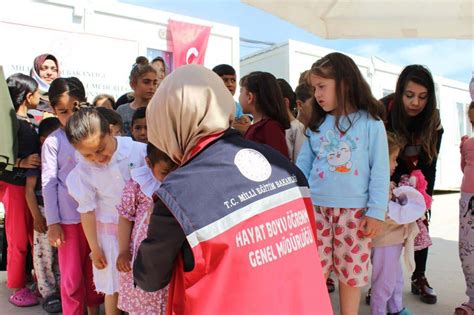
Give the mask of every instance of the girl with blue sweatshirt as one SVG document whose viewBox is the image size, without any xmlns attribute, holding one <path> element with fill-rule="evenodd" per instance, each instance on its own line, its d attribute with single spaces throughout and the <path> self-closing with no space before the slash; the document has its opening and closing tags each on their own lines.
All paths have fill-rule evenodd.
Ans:
<svg viewBox="0 0 474 315">
<path fill-rule="evenodd" d="M 318 248 L 323 270 L 326 277 L 334 270 L 339 282 L 341 314 L 357 314 L 360 300 L 360 288 L 368 284 L 368 273 L 371 239 L 376 236 L 384 220 L 388 202 L 389 188 L 389 160 L 387 138 L 383 122 L 380 118 L 383 111 L 381 104 L 372 96 L 369 86 L 352 59 L 340 53 L 331 53 L 314 63 L 310 71 L 310 78 L 319 107 L 315 107 L 306 133 L 309 138 L 302 147 L 296 163 L 308 179 L 317 222 L 316 229 Z"/>
</svg>

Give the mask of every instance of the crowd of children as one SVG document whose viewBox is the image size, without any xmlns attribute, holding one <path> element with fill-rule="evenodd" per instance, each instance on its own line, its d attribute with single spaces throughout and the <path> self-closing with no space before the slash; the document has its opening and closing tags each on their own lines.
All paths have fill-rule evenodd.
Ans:
<svg viewBox="0 0 474 315">
<path fill-rule="evenodd" d="M 159 58 L 149 63 L 145 57 L 138 57 L 128 78 L 133 92 L 125 95 L 117 102 L 108 94 L 98 95 L 92 104 L 87 103 L 85 87 L 77 77 L 59 78 L 58 61 L 52 54 L 36 57 L 31 76 L 15 74 L 6 79 L 18 122 L 18 154 L 13 171 L 2 171 L 0 183 L 6 213 L 7 257 L 7 286 L 13 291 L 8 301 L 17 306 L 37 305 L 41 296 L 45 312 L 71 314 L 99 314 L 99 305 L 105 302 L 106 314 L 166 314 L 168 287 L 149 293 L 136 286 L 133 279 L 133 263 L 141 242 L 146 238 L 150 214 L 157 197 L 155 193 L 166 176 L 178 167 L 170 158 L 147 141 L 146 108 L 167 72 L 166 64 Z M 240 92 L 232 125 L 247 139 L 272 147 L 298 166 L 308 179 L 316 222 L 315 236 L 322 269 L 327 280 L 332 271 L 338 279 L 341 314 L 358 314 L 362 287 L 372 285 L 365 300 L 370 304 L 371 314 L 411 314 L 402 301 L 403 275 L 400 259 L 403 251 L 408 270 L 413 271 L 412 292 L 419 295 L 424 303 L 436 303 L 436 295 L 425 278 L 427 249 L 431 244 L 427 227 L 434 177 L 442 132 L 434 91 L 423 80 L 432 78 L 428 70 L 420 66 L 408 66 L 400 78 L 394 97 L 386 106 L 374 98 L 368 85 L 353 60 L 344 54 L 332 53 L 320 59 L 304 74 L 295 90 L 284 79 L 278 79 L 268 72 L 253 72 L 240 78 Z M 460 206 L 460 255 L 465 276 L 469 301 L 456 308 L 456 314 L 474 314 L 474 278 L 472 263 L 474 242 L 471 219 L 474 214 L 474 141 L 463 137 L 461 148 L 463 177 Z M 237 80 L 235 69 L 228 65 L 219 65 L 213 69 L 233 96 L 236 92 Z M 31 247 L 38 294 L 28 288 L 26 266 Z M 40 101 L 55 117 L 45 118 L 37 125 L 27 111 L 38 108 Z M 469 115 L 474 127 L 474 105 L 470 104 Z"/>
</svg>

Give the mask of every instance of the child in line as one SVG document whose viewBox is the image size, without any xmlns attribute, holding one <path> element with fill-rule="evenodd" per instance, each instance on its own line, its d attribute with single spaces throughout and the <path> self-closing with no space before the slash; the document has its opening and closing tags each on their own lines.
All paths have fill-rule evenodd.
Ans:
<svg viewBox="0 0 474 315">
<path fill-rule="evenodd" d="M 147 143 L 147 133 L 146 112 L 146 108 L 140 108 L 135 111 L 135 112 L 132 119 L 132 123 L 131 127 L 132 131 L 132 139 L 139 142 L 146 143 Z"/>
<path fill-rule="evenodd" d="M 308 126 L 312 116 L 313 108 L 316 104 L 315 104 L 313 88 L 304 83 L 297 86 L 295 90 L 296 99 L 297 115 L 296 119 L 300 121 L 305 127 Z"/>
<path fill-rule="evenodd" d="M 33 259 L 34 269 L 37 281 L 37 288 L 43 299 L 43 309 L 49 313 L 56 313 L 61 312 L 61 301 L 59 297 L 59 268 L 57 258 L 57 250 L 50 245 L 46 232 L 47 232 L 46 220 L 44 216 L 44 205 L 41 184 L 41 173 L 39 169 L 32 169 L 27 171 L 26 176 L 25 196 L 29 208 L 33 218 L 33 225 L 34 229 L 33 234 L 34 241 L 33 248 Z M 38 131 L 41 145 L 49 135 L 61 126 L 58 119 L 54 117 L 49 117 L 41 120 Z"/>
<path fill-rule="evenodd" d="M 412 186 L 401 186 L 404 188 L 395 188 L 393 181 L 390 188 L 392 197 L 388 207 L 388 213 L 381 232 L 372 242 L 372 268 L 371 289 L 366 300 L 370 305 L 371 315 L 383 315 L 387 314 L 410 315 L 411 313 L 403 304 L 403 295 L 404 277 L 400 259 L 403 247 L 405 247 L 405 257 L 411 259 L 408 268 L 411 273 L 414 269 L 414 240 L 419 231 L 416 220 L 423 216 L 427 208 L 424 196 Z M 404 146 L 395 134 L 388 131 L 387 135 L 389 151 L 390 171 L 392 176 L 397 166 L 397 157 Z"/>
<path fill-rule="evenodd" d="M 33 246 L 33 220 L 25 196 L 26 175 L 27 169 L 37 169 L 41 163 L 39 155 L 40 147 L 39 138 L 32 120 L 27 113 L 29 109 L 35 109 L 40 102 L 40 94 L 37 82 L 27 75 L 18 73 L 10 76 L 6 81 L 16 114 L 18 125 L 17 133 L 18 147 L 17 157 L 12 171 L 4 170 L 1 175 L 0 190 L 5 190 L 2 201 L 5 207 L 5 231 L 8 242 L 7 255 L 7 285 L 13 292 L 8 301 L 16 306 L 26 307 L 38 304 L 38 300 L 34 293 L 26 287 L 26 275 L 25 270 L 28 248 Z"/>
<path fill-rule="evenodd" d="M 290 129 L 285 130 L 286 140 L 291 161 L 296 163 L 296 159 L 299 153 L 300 149 L 306 138 L 304 134 L 304 125 L 298 120 L 293 116 L 296 111 L 296 96 L 288 82 L 280 78 L 276 80 L 282 93 L 285 106 L 289 121 L 290 121 Z"/>
<path fill-rule="evenodd" d="M 275 77 L 271 74 L 267 72 L 252 72 L 242 78 L 240 83 L 241 87 L 240 95 L 239 99 L 243 109 L 244 113 L 251 114 L 254 118 L 254 122 L 248 129 L 245 134 L 245 139 L 268 145 L 278 151 L 289 159 L 288 147 L 286 143 L 285 130 L 290 128 L 290 124 L 282 95 Z"/>
<path fill-rule="evenodd" d="M 122 135 L 124 131 L 124 127 L 123 122 L 121 117 L 116 111 L 103 107 L 96 107 L 96 110 L 105 118 L 106 118 L 109 123 L 109 125 L 111 132 L 112 136 L 120 136 Z"/>
<path fill-rule="evenodd" d="M 86 307 L 90 315 L 99 314 L 99 305 L 103 303 L 103 297 L 95 292 L 92 277 L 92 265 L 89 256 L 90 250 L 82 228 L 76 202 L 68 192 L 66 185 L 66 178 L 76 165 L 75 150 L 68 141 L 64 129 L 69 119 L 78 108 L 87 105 L 85 89 L 81 81 L 74 77 L 60 78 L 53 81 L 48 92 L 51 105 L 62 126 L 48 136 L 42 147 L 42 183 L 45 214 L 48 227 L 48 238 L 51 245 L 58 248 L 58 255 L 59 267 L 61 275 L 60 280 L 62 310 L 64 314 L 83 315 Z"/>
<path fill-rule="evenodd" d="M 135 110 L 141 107 L 146 107 L 157 89 L 159 80 L 155 68 L 148 64 L 148 59 L 138 57 L 136 62 L 133 66 L 129 78 L 130 85 L 134 93 L 134 99 L 132 102 L 120 105 L 117 109 L 117 113 L 119 113 L 122 118 L 124 126 L 124 136 L 131 136 L 131 122 Z"/>
<path fill-rule="evenodd" d="M 368 284 L 368 273 L 371 238 L 377 234 L 384 220 L 388 201 L 389 168 L 387 139 L 383 122 L 379 117 L 381 111 L 380 104 L 372 95 L 369 87 L 352 59 L 340 53 L 331 53 L 315 62 L 311 69 L 310 78 L 319 106 L 314 109 L 313 117 L 307 131 L 309 138 L 303 145 L 296 163 L 308 179 L 315 211 L 317 226 L 316 232 L 319 255 L 326 278 L 333 269 L 339 280 L 339 297 L 342 314 L 358 314 L 360 299 L 360 288 Z"/>
<path fill-rule="evenodd" d="M 474 234 L 474 227 L 473 223 L 474 215 L 474 137 L 462 136 L 460 149 L 461 153 L 461 168 L 463 172 L 463 178 L 461 186 L 461 195 L 459 205 L 460 214 L 459 215 L 459 254 L 465 278 L 467 288 L 466 293 L 469 300 L 456 308 L 455 315 L 470 315 L 474 314 Z M 471 102 L 468 111 L 468 115 L 472 126 L 474 129 L 474 102 Z"/>
<path fill-rule="evenodd" d="M 131 170 L 131 178 L 127 183 L 124 189 L 121 204 L 117 207 L 120 215 L 119 222 L 119 256 L 117 260 L 117 268 L 120 272 L 120 283 L 118 307 L 122 310 L 132 314 L 166 314 L 166 310 L 168 287 L 155 292 L 146 292 L 135 286 L 131 267 L 136 256 L 139 247 L 142 241 L 146 238 L 148 229 L 149 217 L 153 209 L 155 196 L 154 194 L 168 173 L 178 166 L 170 160 L 171 159 L 149 142 L 147 148 L 146 166 Z"/>
<path fill-rule="evenodd" d="M 94 98 L 93 103 L 92 105 L 95 107 L 104 107 L 112 110 L 116 110 L 116 105 L 114 97 L 108 94 L 99 94 Z"/>
<path fill-rule="evenodd" d="M 93 265 L 94 284 L 98 292 L 105 294 L 105 307 L 107 315 L 120 314 L 117 306 L 119 283 L 119 274 L 115 263 L 119 255 L 118 236 L 118 222 L 119 216 L 116 208 L 119 204 L 125 184 L 130 178 L 130 173 L 132 169 L 145 165 L 146 146 L 127 137 L 112 137 L 109 122 L 94 108 L 82 108 L 70 118 L 65 128 L 68 140 L 78 152 L 78 163 L 69 175 L 66 181 L 69 192 L 79 204 L 77 210 L 80 214 L 82 225 L 89 245 L 91 249 L 91 258 Z"/>
<path fill-rule="evenodd" d="M 237 78 L 235 69 L 231 65 L 225 64 L 219 64 L 212 69 L 223 81 L 230 93 L 234 96 L 236 92 L 237 82 Z M 239 102 L 235 102 L 236 107 L 235 118 L 232 124 L 232 127 L 237 130 L 238 130 L 243 136 L 251 124 L 251 120 L 249 116 L 244 114 L 242 108 L 241 104 Z"/>
</svg>

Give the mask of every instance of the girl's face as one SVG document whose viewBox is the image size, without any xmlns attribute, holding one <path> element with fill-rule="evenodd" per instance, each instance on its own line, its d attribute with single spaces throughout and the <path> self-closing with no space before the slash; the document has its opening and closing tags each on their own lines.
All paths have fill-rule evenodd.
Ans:
<svg viewBox="0 0 474 315">
<path fill-rule="evenodd" d="M 110 134 L 101 135 L 99 132 L 83 140 L 79 143 L 75 145 L 76 150 L 87 160 L 94 163 L 103 165 L 110 162 L 115 151 L 117 146 L 117 140 Z"/>
<path fill-rule="evenodd" d="M 474 131 L 474 109 L 470 109 L 468 112 L 468 116 L 471 123 L 471 125 Z"/>
<path fill-rule="evenodd" d="M 411 81 L 408 81 L 403 92 L 403 96 L 402 99 L 405 111 L 409 117 L 415 117 L 423 111 L 426 106 L 428 99 L 428 92 L 427 88 L 419 84 L 415 83 Z"/>
<path fill-rule="evenodd" d="M 146 118 L 143 118 L 139 119 L 135 119 L 132 125 L 132 131 L 131 129 L 133 139 L 138 142 L 147 143 L 147 129 Z"/>
<path fill-rule="evenodd" d="M 57 102 L 56 102 L 54 107 L 54 111 L 61 124 L 62 127 L 64 127 L 69 119 L 73 114 L 78 103 L 78 102 L 75 98 L 70 96 L 67 92 L 64 92 L 63 94 L 58 97 Z"/>
<path fill-rule="evenodd" d="M 394 152 L 390 153 L 389 157 L 390 169 L 390 175 L 394 175 L 393 174 L 395 170 L 398 165 L 397 160 L 397 158 L 400 152 L 400 148 L 397 148 Z"/>
<path fill-rule="evenodd" d="M 148 72 L 139 77 L 136 82 L 132 82 L 131 86 L 135 93 L 135 97 L 144 99 L 149 101 L 153 96 L 158 86 L 158 77 L 156 73 L 152 72 Z"/>
<path fill-rule="evenodd" d="M 298 100 L 296 101 L 299 117 L 302 119 L 309 122 L 310 121 L 313 109 L 313 100 L 314 99 L 310 98 L 303 102 L 300 100 Z"/>
<path fill-rule="evenodd" d="M 35 109 L 38 105 L 40 101 L 40 93 L 39 89 L 36 89 L 35 92 L 27 94 L 27 105 L 28 109 Z"/>
<path fill-rule="evenodd" d="M 158 84 L 160 84 L 163 79 L 165 78 L 166 74 L 166 70 L 164 65 L 163 62 L 162 62 L 158 60 L 151 64 L 153 68 L 157 71 Z"/>
<path fill-rule="evenodd" d="M 159 160 L 158 162 L 153 165 L 152 166 L 150 161 L 147 156 L 146 160 L 148 167 L 150 167 L 155 178 L 161 182 L 163 181 L 168 174 L 176 168 L 177 167 L 175 167 L 169 163 L 163 160 Z"/>
<path fill-rule="evenodd" d="M 325 112 L 329 113 L 333 113 L 337 108 L 336 85 L 336 81 L 333 79 L 328 79 L 311 73 L 310 78 L 311 84 L 315 90 L 314 95 L 319 105 Z"/>
<path fill-rule="evenodd" d="M 51 84 L 52 81 L 58 77 L 58 70 L 56 64 L 53 60 L 49 59 L 47 59 L 41 66 L 39 75 L 41 79 L 45 81 L 46 83 Z"/>
<path fill-rule="evenodd" d="M 240 89 L 239 102 L 241 105 L 243 112 L 247 114 L 253 114 L 255 107 L 253 104 L 253 93 L 249 92 L 246 87 L 241 87 Z"/>
</svg>

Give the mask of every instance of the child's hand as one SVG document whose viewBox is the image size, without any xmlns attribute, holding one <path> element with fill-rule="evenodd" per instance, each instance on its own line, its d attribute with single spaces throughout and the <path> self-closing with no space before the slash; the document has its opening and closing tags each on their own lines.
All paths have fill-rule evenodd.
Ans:
<svg viewBox="0 0 474 315">
<path fill-rule="evenodd" d="M 35 153 L 28 156 L 20 161 L 18 166 L 22 168 L 36 168 L 40 166 L 41 164 L 41 157 L 36 153 Z"/>
<path fill-rule="evenodd" d="M 233 128 L 237 130 L 243 135 L 244 135 L 251 124 L 250 118 L 248 116 L 244 115 L 242 117 L 235 120 L 234 121 L 232 125 Z"/>
<path fill-rule="evenodd" d="M 60 224 L 53 224 L 48 226 L 48 239 L 50 243 L 51 246 L 58 247 L 62 246 L 65 243 L 64 234 Z"/>
<path fill-rule="evenodd" d="M 360 226 L 365 236 L 369 238 L 373 238 L 377 236 L 378 235 L 383 224 L 383 221 L 382 221 L 369 217 L 365 216 L 361 222 Z"/>
<path fill-rule="evenodd" d="M 133 269 L 131 269 L 131 264 L 130 264 L 132 257 L 129 250 L 125 251 L 127 252 L 121 252 L 118 257 L 117 259 L 116 266 L 118 271 L 121 272 L 129 272 Z"/>
<path fill-rule="evenodd" d="M 41 215 L 37 216 L 39 217 L 34 217 L 34 230 L 38 232 L 39 233 L 43 233 L 47 232 L 48 228 L 47 229 L 46 219 Z"/>
<path fill-rule="evenodd" d="M 100 270 L 106 268 L 107 266 L 107 261 L 105 255 L 103 251 L 99 246 L 98 248 L 91 251 L 90 257 L 94 266 L 98 269 Z"/>
</svg>

